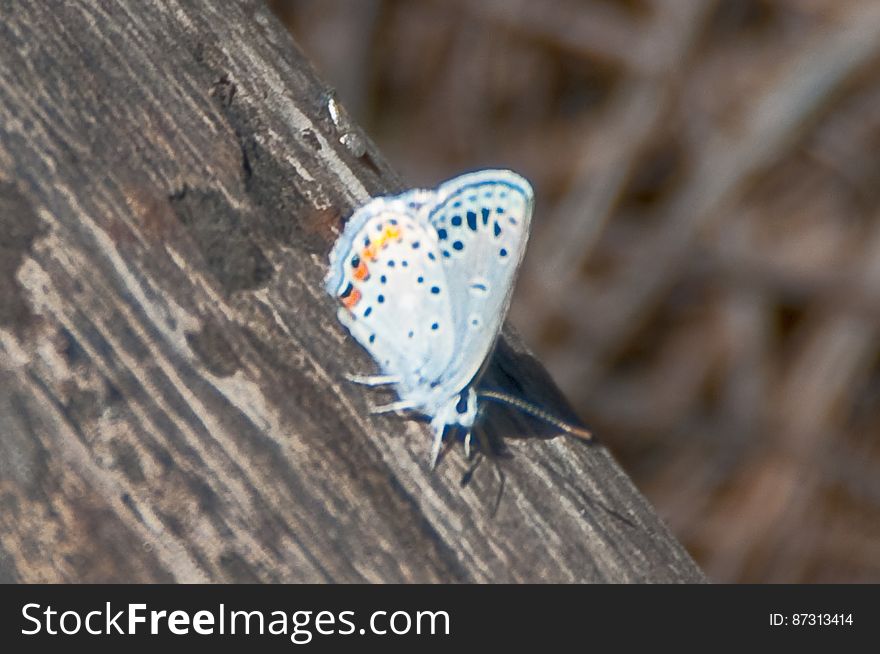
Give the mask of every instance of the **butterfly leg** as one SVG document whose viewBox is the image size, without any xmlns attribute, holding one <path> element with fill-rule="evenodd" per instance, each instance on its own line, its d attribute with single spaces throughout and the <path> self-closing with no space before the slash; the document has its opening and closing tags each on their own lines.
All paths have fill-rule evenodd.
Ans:
<svg viewBox="0 0 880 654">
<path fill-rule="evenodd" d="M 369 386 L 377 386 L 395 384 L 400 383 L 400 377 L 389 375 L 367 375 L 345 374 L 346 379 L 354 383 Z"/>
<path fill-rule="evenodd" d="M 431 459 L 430 468 L 433 472 L 435 468 L 438 460 L 446 426 L 445 421 L 438 421 L 435 419 L 431 424 L 432 428 L 434 431 L 434 437 L 431 450 Z"/>
<path fill-rule="evenodd" d="M 506 478 L 500 461 L 493 449 L 491 442 L 487 433 L 483 428 L 478 429 L 474 427 L 473 431 L 479 450 L 479 456 L 469 472 L 470 474 L 476 468 L 476 464 L 480 462 L 484 456 L 494 463 L 494 467 L 498 475 L 499 481 L 499 486 L 492 510 L 490 515 L 494 518 L 498 511 L 506 482 Z"/>
<path fill-rule="evenodd" d="M 369 409 L 371 414 L 391 413 L 415 408 L 418 405 L 409 400 L 402 400 L 383 405 L 373 406 Z"/>
<path fill-rule="evenodd" d="M 460 484 L 463 488 L 470 482 L 477 468 L 481 463 L 483 459 L 483 455 L 479 452 L 475 452 L 473 459 L 468 468 L 461 478 Z"/>
</svg>

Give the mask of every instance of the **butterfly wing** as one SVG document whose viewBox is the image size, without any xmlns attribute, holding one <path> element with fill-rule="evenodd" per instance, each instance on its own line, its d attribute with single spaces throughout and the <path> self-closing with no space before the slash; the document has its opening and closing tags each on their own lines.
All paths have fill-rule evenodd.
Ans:
<svg viewBox="0 0 880 654">
<path fill-rule="evenodd" d="M 385 374 L 399 378 L 397 390 L 401 398 L 418 400 L 428 394 L 432 381 L 439 377 L 453 359 L 455 328 L 444 267 L 442 263 L 437 232 L 422 216 L 425 205 L 434 205 L 435 192 L 428 191 L 412 191 L 396 197 L 377 198 L 355 212 L 331 252 L 330 267 L 326 280 L 327 291 L 340 299 L 339 318 L 358 342 L 371 354 Z"/>
<path fill-rule="evenodd" d="M 495 343 L 508 310 L 517 272 L 525 251 L 534 201 L 532 188 L 524 178 L 508 170 L 484 170 L 452 179 L 439 187 L 433 202 L 426 202 L 421 209 L 436 230 L 442 264 L 453 301 L 451 307 L 455 333 L 454 337 L 455 355 L 441 377 L 442 388 L 451 395 L 461 390 L 479 374 Z"/>
</svg>

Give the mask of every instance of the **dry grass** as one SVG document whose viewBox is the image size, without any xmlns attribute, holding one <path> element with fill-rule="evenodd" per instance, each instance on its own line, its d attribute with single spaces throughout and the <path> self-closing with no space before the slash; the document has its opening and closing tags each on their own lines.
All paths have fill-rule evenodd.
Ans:
<svg viewBox="0 0 880 654">
<path fill-rule="evenodd" d="M 343 102 L 413 185 L 430 185 L 467 169 L 496 165 L 514 168 L 533 180 L 539 197 L 532 238 L 511 318 L 587 421 L 615 453 L 713 580 L 733 582 L 880 581 L 880 4 L 873 0 L 470 0 L 291 0 L 272 3 Z"/>
</svg>

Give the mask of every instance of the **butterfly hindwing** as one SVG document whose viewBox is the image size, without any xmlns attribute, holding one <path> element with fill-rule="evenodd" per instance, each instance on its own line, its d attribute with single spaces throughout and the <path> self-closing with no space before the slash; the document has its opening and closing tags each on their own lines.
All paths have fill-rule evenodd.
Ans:
<svg viewBox="0 0 880 654">
<path fill-rule="evenodd" d="M 446 290 L 445 270 L 441 264 L 436 230 L 420 216 L 421 199 L 434 198 L 432 193 L 413 192 L 394 198 L 378 198 L 358 210 L 349 222 L 333 250 L 326 289 L 340 299 L 339 318 L 359 343 L 371 354 L 385 374 L 400 378 L 398 391 L 402 399 L 412 396 L 420 396 L 450 363 L 454 356 L 454 328 L 449 294 Z"/>
</svg>

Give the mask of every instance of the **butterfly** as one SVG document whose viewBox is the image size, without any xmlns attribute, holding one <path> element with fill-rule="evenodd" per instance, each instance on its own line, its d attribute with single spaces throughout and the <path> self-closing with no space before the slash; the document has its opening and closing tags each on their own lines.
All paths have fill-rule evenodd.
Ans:
<svg viewBox="0 0 880 654">
<path fill-rule="evenodd" d="M 348 375 L 349 380 L 369 386 L 391 385 L 399 400 L 373 409 L 374 413 L 410 410 L 428 417 L 434 434 L 431 452 L 431 466 L 435 466 L 447 427 L 463 428 L 468 449 L 480 398 L 506 402 L 586 439 L 590 433 L 558 420 L 523 400 L 491 391 L 477 391 L 476 386 L 490 358 L 509 307 L 517 273 L 526 249 L 534 203 L 533 187 L 521 176 L 509 170 L 482 170 L 453 178 L 432 190 L 412 190 L 398 195 L 374 198 L 354 212 L 333 247 L 325 283 L 327 292 L 339 300 L 338 319 L 377 362 L 382 374 L 371 376 Z"/>
</svg>

